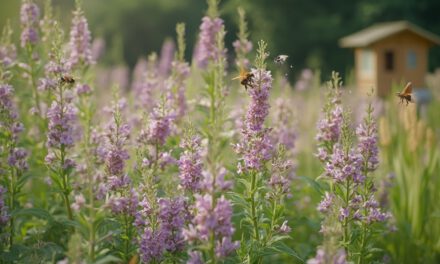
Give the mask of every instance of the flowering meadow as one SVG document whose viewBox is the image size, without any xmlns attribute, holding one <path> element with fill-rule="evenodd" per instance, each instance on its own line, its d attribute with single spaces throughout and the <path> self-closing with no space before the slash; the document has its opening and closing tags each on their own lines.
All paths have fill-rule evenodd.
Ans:
<svg viewBox="0 0 440 264">
<path fill-rule="evenodd" d="M 185 23 L 176 24 L 175 42 L 166 41 L 159 55 L 155 53 L 141 58 L 131 73 L 124 65 L 106 66 L 99 62 L 105 52 L 103 40 L 92 35 L 80 1 L 75 4 L 70 28 L 63 28 L 49 1 L 42 7 L 31 0 L 23 0 L 20 11 L 20 27 L 5 26 L 0 41 L 0 263 L 306 263 L 310 264 L 377 263 L 440 263 L 440 146 L 437 142 L 440 125 L 438 121 L 439 98 L 421 112 L 416 104 L 398 105 L 398 98 L 378 99 L 372 93 L 367 95 L 344 83 L 336 71 L 322 85 L 318 71 L 292 69 L 288 60 L 274 61 L 276 54 L 269 54 L 270 40 L 251 41 L 245 10 L 238 8 L 239 32 L 227 32 L 220 14 L 217 0 L 208 0 L 208 7 L 201 21 L 196 45 L 190 62 L 185 59 Z M 224 41 L 225 34 L 237 35 L 230 51 Z M 299 75 L 296 85 L 288 82 L 291 73 Z M 239 80 L 234 78 L 244 69 L 250 72 Z"/>
</svg>

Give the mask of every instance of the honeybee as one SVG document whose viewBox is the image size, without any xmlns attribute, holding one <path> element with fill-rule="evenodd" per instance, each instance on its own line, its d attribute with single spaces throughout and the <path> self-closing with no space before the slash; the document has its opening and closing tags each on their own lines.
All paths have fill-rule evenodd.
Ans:
<svg viewBox="0 0 440 264">
<path fill-rule="evenodd" d="M 240 80 L 240 84 L 244 86 L 246 91 L 249 85 L 252 89 L 253 81 L 254 74 L 243 69 L 240 70 L 240 75 L 232 79 L 233 80 L 239 79 Z"/>
<path fill-rule="evenodd" d="M 282 64 L 285 63 L 288 57 L 288 55 L 277 55 L 279 56 L 275 57 L 274 62 L 278 64 Z"/>
<path fill-rule="evenodd" d="M 75 83 L 75 81 L 72 76 L 66 75 L 61 76 L 61 80 L 60 78 L 61 83 L 66 83 L 71 84 Z"/>
<path fill-rule="evenodd" d="M 405 99 L 406 102 L 406 104 L 407 106 L 409 102 L 413 102 L 412 99 L 412 83 L 410 82 L 409 81 L 405 87 L 402 92 L 398 92 L 396 93 L 397 95 L 400 99 L 400 103 L 403 103 Z"/>
</svg>

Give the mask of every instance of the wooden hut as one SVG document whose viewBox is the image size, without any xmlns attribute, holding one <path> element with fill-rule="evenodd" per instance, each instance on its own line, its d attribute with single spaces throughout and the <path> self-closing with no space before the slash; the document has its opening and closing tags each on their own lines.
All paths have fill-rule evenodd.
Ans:
<svg viewBox="0 0 440 264">
<path fill-rule="evenodd" d="M 391 91 L 391 87 L 393 83 L 404 83 L 408 81 L 412 82 L 414 87 L 424 87 L 424 81 L 428 68 L 428 54 L 429 48 L 435 45 L 440 45 L 440 37 L 417 26 L 407 21 L 397 21 L 377 24 L 340 39 L 340 46 L 347 48 L 354 48 L 355 64 L 355 74 L 357 86 L 364 93 L 374 88 L 378 95 L 382 97 L 387 96 Z"/>
</svg>

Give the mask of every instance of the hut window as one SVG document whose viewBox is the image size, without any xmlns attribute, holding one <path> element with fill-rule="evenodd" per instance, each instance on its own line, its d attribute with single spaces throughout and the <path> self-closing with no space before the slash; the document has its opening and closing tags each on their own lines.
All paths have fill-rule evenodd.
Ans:
<svg viewBox="0 0 440 264">
<path fill-rule="evenodd" d="M 370 50 L 362 50 L 361 57 L 361 69 L 362 73 L 367 74 L 371 74 L 373 71 L 373 52 Z"/>
<path fill-rule="evenodd" d="M 409 50 L 407 54 L 407 68 L 410 69 L 415 69 L 417 65 L 417 56 L 415 51 L 413 50 Z"/>
<path fill-rule="evenodd" d="M 394 70 L 394 52 L 392 51 L 386 51 L 385 54 L 385 69 L 388 71 L 390 71 Z"/>
</svg>

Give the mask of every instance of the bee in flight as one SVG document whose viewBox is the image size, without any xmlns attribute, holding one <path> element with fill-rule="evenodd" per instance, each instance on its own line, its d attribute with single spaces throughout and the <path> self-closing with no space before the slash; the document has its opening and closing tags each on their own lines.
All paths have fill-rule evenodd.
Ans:
<svg viewBox="0 0 440 264">
<path fill-rule="evenodd" d="M 72 76 L 66 75 L 61 76 L 61 80 L 60 78 L 61 83 L 66 83 L 71 84 L 75 83 L 75 81 Z"/>
<path fill-rule="evenodd" d="M 243 69 L 240 70 L 240 75 L 232 79 L 232 80 L 236 80 L 238 79 L 240 80 L 240 84 L 244 86 L 247 91 L 248 86 L 252 88 L 253 82 L 253 80 L 254 74 Z"/>
<path fill-rule="evenodd" d="M 409 81 L 405 87 L 402 92 L 398 92 L 396 93 L 397 95 L 400 99 L 400 103 L 403 103 L 405 99 L 406 102 L 406 104 L 407 106 L 409 102 L 413 102 L 412 97 L 412 83 L 410 82 Z"/>
<path fill-rule="evenodd" d="M 274 62 L 278 64 L 282 64 L 285 63 L 288 57 L 288 55 L 277 55 L 279 56 L 275 57 Z"/>
</svg>

